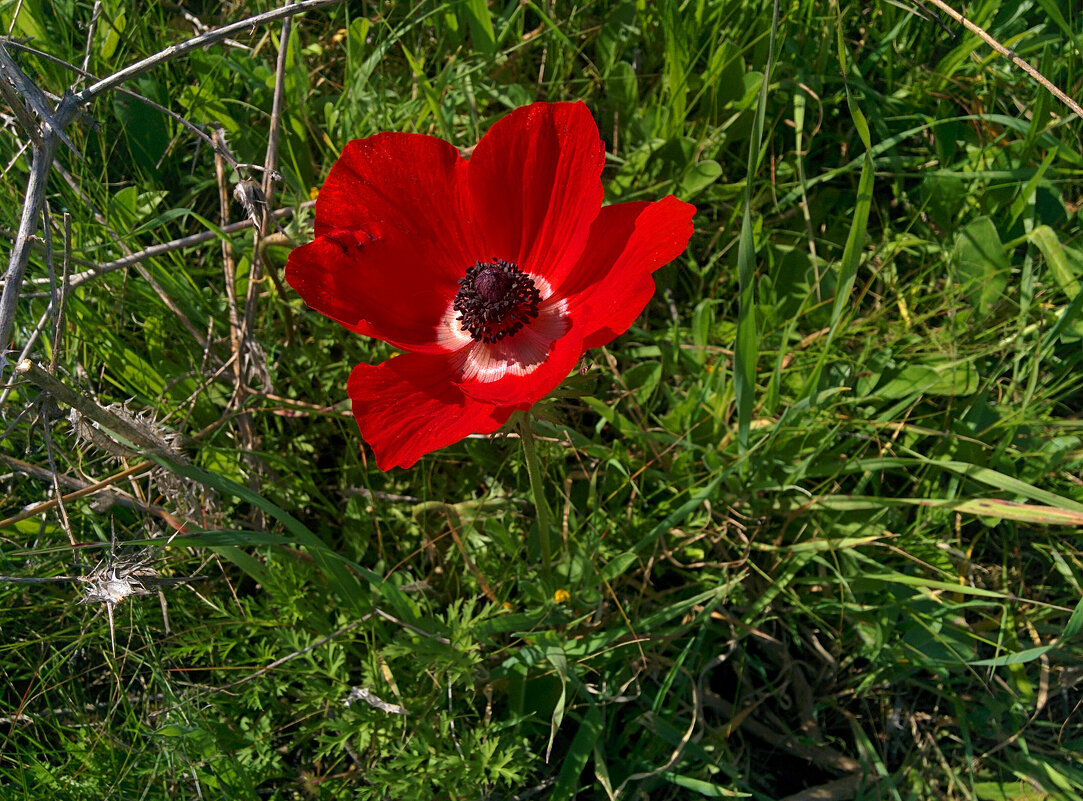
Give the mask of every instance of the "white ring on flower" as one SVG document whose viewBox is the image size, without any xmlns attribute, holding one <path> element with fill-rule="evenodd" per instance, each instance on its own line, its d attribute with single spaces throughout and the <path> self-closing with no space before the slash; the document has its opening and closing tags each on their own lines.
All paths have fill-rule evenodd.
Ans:
<svg viewBox="0 0 1083 801">
<path fill-rule="evenodd" d="M 436 330 L 436 341 L 447 351 L 453 353 L 452 362 L 464 381 L 483 383 L 495 382 L 509 375 L 519 377 L 529 375 L 544 363 L 553 342 L 565 334 L 572 327 L 567 315 L 567 300 L 553 298 L 553 289 L 549 282 L 540 276 L 529 274 L 542 298 L 538 308 L 538 316 L 514 334 L 494 343 L 477 342 L 457 319 L 459 313 L 449 304 Z"/>
</svg>

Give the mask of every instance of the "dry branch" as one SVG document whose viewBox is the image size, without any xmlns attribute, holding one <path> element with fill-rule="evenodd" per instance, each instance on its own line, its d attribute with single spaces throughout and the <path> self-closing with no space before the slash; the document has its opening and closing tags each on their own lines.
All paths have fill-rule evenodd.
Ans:
<svg viewBox="0 0 1083 801">
<path fill-rule="evenodd" d="M 171 45 L 158 53 L 137 62 L 95 83 L 78 93 L 75 97 L 79 103 L 89 102 L 99 95 L 161 64 L 178 58 L 194 50 L 204 48 L 236 33 L 310 10 L 336 4 L 341 0 L 303 0 L 301 2 L 258 15 L 212 30 L 176 45 Z"/>
<path fill-rule="evenodd" d="M 1056 86 L 1033 66 L 1003 45 L 983 29 L 946 3 L 941 0 L 927 0 L 933 5 L 937 7 L 972 33 L 976 35 L 997 52 L 1008 59 L 1014 64 L 1021 69 L 1059 100 L 1070 108 L 1074 114 L 1083 119 L 1083 107 Z"/>
<path fill-rule="evenodd" d="M 12 248 L 0 303 L 0 372 L 7 364 L 6 354 L 14 326 L 15 312 L 33 238 L 43 208 L 47 178 L 53 165 L 58 144 L 62 141 L 78 153 L 63 131 L 81 108 L 101 94 L 161 64 L 217 42 L 235 33 L 310 10 L 335 4 L 341 0 L 303 0 L 296 3 L 212 30 L 176 45 L 172 45 L 113 74 L 96 82 L 77 93 L 65 95 L 54 110 L 50 110 L 42 92 L 25 78 L 0 40 L 0 70 L 13 81 L 20 95 L 41 119 L 40 137 L 34 130 L 28 132 L 34 140 L 32 147 L 32 162 L 18 232 Z"/>
</svg>

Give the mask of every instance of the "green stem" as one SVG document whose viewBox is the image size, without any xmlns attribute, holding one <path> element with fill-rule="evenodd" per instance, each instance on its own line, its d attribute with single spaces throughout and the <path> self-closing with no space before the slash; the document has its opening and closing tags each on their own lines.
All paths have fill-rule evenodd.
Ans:
<svg viewBox="0 0 1083 801">
<path fill-rule="evenodd" d="M 536 450 L 529 412 L 523 412 L 519 418 L 517 425 L 522 443 L 536 512 L 544 573 L 549 574 L 551 562 L 551 514 L 544 494 L 543 477 Z"/>
</svg>

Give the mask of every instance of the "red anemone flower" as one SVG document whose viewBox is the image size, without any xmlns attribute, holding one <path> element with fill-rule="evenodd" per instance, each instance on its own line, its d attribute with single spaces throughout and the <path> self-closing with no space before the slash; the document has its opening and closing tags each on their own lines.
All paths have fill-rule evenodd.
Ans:
<svg viewBox="0 0 1083 801">
<path fill-rule="evenodd" d="M 655 292 L 652 272 L 679 256 L 691 236 L 694 207 L 675 198 L 602 206 L 604 149 L 592 116 L 581 103 L 538 103 L 515 110 L 494 124 L 466 161 L 454 146 L 434 137 L 405 133 L 384 133 L 348 143 L 316 200 L 315 240 L 291 252 L 285 278 L 310 307 L 357 333 L 381 339 L 407 352 L 378 365 L 358 364 L 347 383 L 356 421 L 381 470 L 412 466 L 421 456 L 473 434 L 495 432 L 515 410 L 526 410 L 564 380 L 587 348 L 605 345 L 628 329 Z"/>
</svg>

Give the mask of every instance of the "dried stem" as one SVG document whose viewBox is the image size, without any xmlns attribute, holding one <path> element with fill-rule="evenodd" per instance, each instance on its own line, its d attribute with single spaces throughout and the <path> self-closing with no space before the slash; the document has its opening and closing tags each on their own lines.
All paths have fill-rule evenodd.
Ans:
<svg viewBox="0 0 1083 801">
<path fill-rule="evenodd" d="M 44 474 L 49 474 L 49 478 L 53 483 L 57 493 L 56 497 L 51 500 L 35 504 L 19 513 L 0 521 L 0 529 L 6 528 L 26 519 L 33 517 L 65 502 L 73 501 L 109 488 L 117 482 L 134 475 L 156 467 L 154 462 L 146 461 L 137 464 L 94 484 L 88 484 L 62 496 L 59 491 L 60 475 L 57 471 L 46 471 L 42 468 L 38 468 Z M 17 462 L 8 457 L 0 457 L 6 462 L 10 463 Z M 150 506 L 140 505 L 136 507 L 150 511 Z"/>
<path fill-rule="evenodd" d="M 132 90 L 122 87 L 116 87 L 114 91 L 129 97 L 165 115 L 216 150 L 234 169 L 238 170 L 245 167 L 259 169 L 257 165 L 248 165 L 237 162 L 228 149 L 220 150 L 214 139 L 199 126 L 171 109 L 156 102 Z M 97 77 L 85 69 L 85 65 L 81 68 L 51 54 L 16 41 L 8 41 L 7 46 L 25 52 L 74 72 L 81 78 L 93 81 L 99 81 Z"/>
<path fill-rule="evenodd" d="M 0 371 L 6 365 L 5 354 L 11 339 L 17 302 L 30 252 L 31 242 L 43 204 L 48 174 L 53 165 L 58 143 L 63 142 L 78 155 L 78 151 L 64 133 L 64 129 L 82 107 L 103 93 L 116 87 L 156 66 L 227 38 L 233 34 L 268 22 L 291 17 L 302 12 L 335 4 L 340 0 L 302 0 L 297 3 L 218 28 L 167 48 L 94 83 L 77 93 L 66 95 L 54 110 L 50 110 L 42 92 L 24 76 L 0 41 L 0 71 L 13 82 L 21 96 L 37 113 L 41 121 L 40 134 L 32 130 L 28 132 L 32 139 L 32 160 L 19 228 L 10 256 L 0 303 Z M 196 332 L 197 342 L 203 338 Z"/>
<path fill-rule="evenodd" d="M 92 399 L 68 386 L 51 375 L 41 367 L 26 359 L 18 364 L 15 371 L 17 376 L 25 377 L 41 389 L 123 439 L 137 450 L 152 453 L 163 453 L 162 443 L 150 437 L 146 433 L 123 418 L 100 406 Z M 177 460 L 180 454 L 175 452 L 164 453 L 173 460 Z"/>
<path fill-rule="evenodd" d="M 244 321 L 244 337 L 248 338 L 254 330 L 259 291 L 263 269 L 262 251 L 260 247 L 260 238 L 268 232 L 276 171 L 284 91 L 284 76 L 287 52 L 292 26 L 292 18 L 286 17 L 282 26 L 276 63 L 276 74 L 262 184 L 262 196 L 261 222 L 256 232 L 245 302 Z M 261 372 L 265 372 L 265 366 L 260 364 Z M 256 354 L 250 351 L 249 358 L 253 358 Z"/>
<path fill-rule="evenodd" d="M 224 234 L 232 234 L 253 226 L 253 221 L 248 219 L 224 226 L 217 230 L 206 231 L 149 247 L 118 259 L 95 266 L 71 276 L 69 288 L 75 288 L 97 277 L 172 251 L 197 246 L 220 237 Z M 292 216 L 296 210 L 312 208 L 314 201 L 306 201 L 295 209 L 290 206 L 273 211 L 273 219 L 282 219 Z M 32 279 L 32 283 L 46 283 L 48 278 Z M 22 295 L 26 298 L 44 296 L 40 293 Z M 74 263 L 87 264 L 93 263 L 73 258 Z"/>
<path fill-rule="evenodd" d="M 31 120 L 27 134 L 36 140 L 52 138 L 57 138 L 81 159 L 81 153 L 62 131 L 71 118 L 61 113 L 63 103 L 55 111 L 49 107 L 49 101 L 44 94 L 22 71 L 8 53 L 4 42 L 0 42 L 0 73 L 14 85 L 17 96 L 10 101 L 13 107 L 21 108 L 19 97 L 37 114 L 41 121 L 43 132 L 39 133 L 35 124 Z"/>
<path fill-rule="evenodd" d="M 969 31 L 976 35 L 997 52 L 1008 59 L 1014 64 L 1021 69 L 1059 100 L 1070 108 L 1074 114 L 1083 119 L 1083 108 L 1026 61 L 1018 56 L 1011 50 L 1003 45 L 984 30 L 942 0 L 926 0 L 961 24 Z"/>
<path fill-rule="evenodd" d="M 83 72 L 87 71 L 92 50 L 96 25 L 101 13 L 101 0 L 95 0 L 92 10 L 91 17 L 87 29 L 87 34 L 82 67 Z"/>
<path fill-rule="evenodd" d="M 287 18 L 283 23 L 276 65 L 276 75 L 264 168 L 262 189 L 264 197 L 263 222 L 260 228 L 261 233 L 267 233 L 270 221 L 270 210 L 273 203 L 273 197 L 281 126 L 284 91 L 284 77 L 287 51 L 292 28 L 292 18 Z"/>
<path fill-rule="evenodd" d="M 170 46 L 156 54 L 141 60 L 93 84 L 75 95 L 76 101 L 81 104 L 92 100 L 99 95 L 161 64 L 175 59 L 195 50 L 206 47 L 239 32 L 310 10 L 335 4 L 341 0 L 303 0 L 298 3 L 247 18 L 200 35 L 179 44 Z"/>
<path fill-rule="evenodd" d="M 43 205 L 48 173 L 52 164 L 58 142 L 57 137 L 46 135 L 42 142 L 32 145 L 32 161 L 25 200 L 18 230 L 12 249 L 0 302 L 0 370 L 4 368 L 6 351 L 10 343 L 19 293 L 30 252 L 31 239 L 37 229 L 38 221 Z M 68 103 L 66 98 L 61 104 L 62 111 Z M 69 107 L 68 115 L 75 110 Z"/>
<path fill-rule="evenodd" d="M 232 362 L 235 380 L 235 393 L 239 392 L 243 381 L 243 369 L 240 357 L 242 333 L 240 327 L 239 313 L 236 290 L 236 275 L 232 244 L 228 238 L 222 238 L 221 245 L 225 285 L 229 315 L 231 352 L 233 356 Z M 215 165 L 219 196 L 219 223 L 225 227 L 229 219 L 229 192 L 224 160 L 221 153 L 225 148 L 224 131 L 217 129 L 214 134 L 216 151 L 215 156 Z"/>
<path fill-rule="evenodd" d="M 56 305 L 56 315 L 49 372 L 55 375 L 62 344 L 65 315 L 66 302 L 70 287 L 71 249 L 71 240 L 72 222 L 70 213 L 65 211 L 63 215 L 64 245 L 61 286 L 59 293 L 59 298 L 49 305 Z"/>
<path fill-rule="evenodd" d="M 136 468 L 147 469 L 156 466 L 151 462 L 142 462 L 99 481 L 89 482 L 72 476 L 56 473 L 55 478 L 60 484 L 79 493 L 66 495 L 65 500 L 70 501 L 92 493 L 108 491 L 110 501 L 129 508 L 135 509 L 164 518 L 173 518 L 163 507 L 147 503 L 132 496 L 113 485 L 135 473 Z M 0 453 L 0 463 L 18 472 L 47 483 L 52 483 L 54 476 L 53 472 L 44 468 L 4 454 Z M 36 514 L 48 509 L 56 501 L 50 501 L 33 507 L 32 512 Z M 0 522 L 0 529 L 10 524 L 13 519 Z"/>
</svg>

